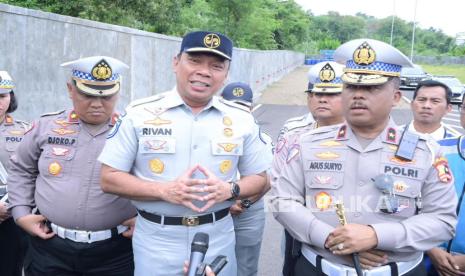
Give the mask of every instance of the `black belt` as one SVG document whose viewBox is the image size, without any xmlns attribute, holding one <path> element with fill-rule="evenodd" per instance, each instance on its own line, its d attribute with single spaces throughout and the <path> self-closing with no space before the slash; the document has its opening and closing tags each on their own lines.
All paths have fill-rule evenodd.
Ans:
<svg viewBox="0 0 465 276">
<path fill-rule="evenodd" d="M 211 223 L 215 220 L 219 220 L 225 217 L 229 214 L 229 207 L 215 212 L 199 216 L 195 216 L 191 215 L 192 216 L 177 217 L 163 216 L 147 212 L 143 210 L 138 210 L 138 213 L 144 218 L 152 222 L 156 223 L 161 224 L 162 218 L 164 219 L 163 224 L 166 225 L 178 225 L 193 226 Z"/>
</svg>

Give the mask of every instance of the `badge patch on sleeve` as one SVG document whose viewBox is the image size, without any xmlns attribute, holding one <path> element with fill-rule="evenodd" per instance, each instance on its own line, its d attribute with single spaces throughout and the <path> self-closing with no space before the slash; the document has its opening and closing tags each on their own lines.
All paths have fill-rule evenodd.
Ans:
<svg viewBox="0 0 465 276">
<path fill-rule="evenodd" d="M 450 183 L 452 180 L 452 175 L 450 170 L 449 167 L 447 159 L 443 157 L 440 157 L 436 158 L 434 163 L 433 165 L 436 169 L 438 173 L 438 177 L 441 182 L 446 183 Z"/>
<path fill-rule="evenodd" d="M 122 122 L 121 117 L 116 121 L 116 123 L 110 131 L 107 136 L 107 139 L 109 139 L 115 136 L 118 131 L 120 126 Z"/>
<path fill-rule="evenodd" d="M 289 163 L 299 155 L 300 151 L 300 146 L 298 144 L 294 144 L 289 148 L 286 159 L 286 163 Z"/>
</svg>

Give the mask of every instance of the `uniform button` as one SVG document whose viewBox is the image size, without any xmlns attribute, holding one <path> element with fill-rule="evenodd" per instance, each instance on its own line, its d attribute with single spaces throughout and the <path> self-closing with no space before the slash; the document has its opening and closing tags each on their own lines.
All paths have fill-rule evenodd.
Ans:
<svg viewBox="0 0 465 276">
<path fill-rule="evenodd" d="M 359 183 L 359 186 L 363 186 L 364 184 L 363 180 L 362 182 L 361 180 Z"/>
<path fill-rule="evenodd" d="M 194 145 L 193 148 L 195 150 L 199 147 L 196 145 Z"/>
</svg>

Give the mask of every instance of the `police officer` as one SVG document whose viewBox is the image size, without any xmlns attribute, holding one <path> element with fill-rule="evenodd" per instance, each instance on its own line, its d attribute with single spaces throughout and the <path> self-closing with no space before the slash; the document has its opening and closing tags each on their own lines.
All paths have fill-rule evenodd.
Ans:
<svg viewBox="0 0 465 276">
<path fill-rule="evenodd" d="M 429 265 L 428 270 L 428 275 L 438 275 L 438 271 L 442 275 L 457 275 L 465 273 L 465 201 L 463 200 L 465 192 L 465 135 L 458 137 L 442 139 L 438 142 L 448 161 L 454 177 L 455 188 L 459 199 L 459 203 L 457 209 L 458 221 L 455 239 L 450 240 L 438 247 L 432 249 L 427 252 L 429 259 L 434 266 Z M 460 123 L 465 130 L 465 97 L 462 102 L 458 107 L 460 114 Z"/>
<path fill-rule="evenodd" d="M 173 69 L 176 76 L 176 87 L 170 91 L 134 102 L 127 108 L 127 112 L 111 132 L 99 160 L 104 164 L 102 168 L 102 188 L 106 191 L 131 198 L 139 210 L 133 240 L 136 275 L 182 275 L 183 260 L 189 259 L 191 241 L 197 232 L 203 232 L 209 235 L 209 246 L 204 262 L 211 263 L 218 254 L 227 256 L 229 262 L 220 273 L 227 275 L 236 275 L 235 240 L 233 224 L 229 209 L 238 199 L 249 198 L 265 189 L 267 184 L 266 171 L 271 164 L 271 155 L 249 110 L 213 95 L 223 86 L 227 78 L 232 52 L 232 41 L 220 33 L 199 31 L 186 34 L 183 38 L 179 54 L 173 58 Z M 242 178 L 236 179 L 238 171 Z"/>
<path fill-rule="evenodd" d="M 341 100 L 342 84 L 341 76 L 343 72 L 343 66 L 335 62 L 330 61 L 316 64 L 309 70 L 309 90 L 307 90 L 308 104 L 311 114 L 315 121 L 300 124 L 294 123 L 289 123 L 284 128 L 283 134 L 279 139 L 271 171 L 271 177 L 276 180 L 278 178 L 282 168 L 286 162 L 286 159 L 296 153 L 296 148 L 291 146 L 295 145 L 298 140 L 300 135 L 318 127 L 328 126 L 342 123 L 344 120 L 342 112 L 342 104 Z M 285 246 L 283 270 L 283 275 L 293 275 L 294 266 L 295 262 L 300 255 L 300 243 L 290 236 L 289 232 L 285 230 Z"/>
<path fill-rule="evenodd" d="M 342 94 L 343 110 L 347 123 L 331 127 L 319 128 L 302 135 L 296 144 L 297 152 L 290 157 L 277 181 L 272 181 L 274 216 L 294 237 L 303 242 L 302 254 L 295 267 L 295 275 L 310 275 L 318 273 L 329 275 L 355 275 L 352 265 L 360 262 L 352 254 L 357 252 L 367 275 L 425 275 L 424 267 L 420 264 L 423 252 L 453 237 L 456 220 L 455 209 L 457 200 L 447 163 L 438 151 L 434 142 L 425 137 L 406 132 L 402 134 L 389 116 L 392 107 L 400 100 L 399 79 L 401 66 L 412 66 L 411 62 L 398 50 L 383 42 L 370 39 L 356 39 L 343 44 L 335 51 L 335 61 L 347 63 L 342 78 L 344 85 Z M 338 201 L 344 203 L 347 211 L 345 217 L 342 211 L 337 217 L 334 206 Z M 340 220 L 349 222 L 341 227 Z"/>
<path fill-rule="evenodd" d="M 132 275 L 134 270 L 131 240 L 121 234 L 130 236 L 135 219 L 136 211 L 129 200 L 113 195 L 103 193 L 100 187 L 100 164 L 96 159 L 102 149 L 108 133 L 116 120 L 114 110 L 121 84 L 121 72 L 128 66 L 112 57 L 94 56 L 62 64 L 72 70 L 72 76 L 67 84 L 69 95 L 73 104 L 73 109 L 42 115 L 25 135 L 21 144 L 11 160 L 11 173 L 8 179 L 11 210 L 17 224 L 32 235 L 30 249 L 25 262 L 25 275 Z M 33 215 L 31 211 L 36 205 L 39 213 Z"/>
<path fill-rule="evenodd" d="M 1 248 L 0 261 L 0 275 L 5 275 L 20 276 L 22 269 L 24 256 L 27 246 L 27 237 L 23 230 L 17 226 L 8 211 L 7 179 L 8 175 L 8 163 L 9 157 L 13 154 L 22 138 L 29 125 L 25 122 L 13 119 L 13 117 L 9 114 L 13 112 L 19 107 L 13 90 L 15 86 L 11 77 L 7 71 L 0 71 L 0 131 L 1 135 L 0 144 L 0 244 Z"/>
<path fill-rule="evenodd" d="M 411 103 L 411 108 L 413 115 L 413 121 L 408 124 L 408 129 L 413 132 L 428 134 L 436 141 L 446 138 L 454 137 L 453 133 L 448 132 L 442 123 L 442 119 L 452 108 L 451 100 L 452 94 L 451 89 L 443 83 L 433 80 L 427 80 L 419 83 L 415 89 Z"/>
<path fill-rule="evenodd" d="M 257 197 L 239 200 L 229 209 L 233 216 L 234 226 L 236 237 L 236 244 L 235 248 L 238 271 L 237 276 L 257 275 L 260 250 L 265 223 L 264 202 L 262 197 L 259 194 Z M 240 82 L 235 82 L 227 85 L 222 91 L 221 96 L 225 99 L 244 106 L 252 112 L 253 104 L 253 92 L 251 88 L 248 84 Z M 267 143 L 270 152 L 273 152 L 272 138 L 263 132 L 262 136 Z M 264 195 L 268 189 L 262 192 Z"/>
</svg>

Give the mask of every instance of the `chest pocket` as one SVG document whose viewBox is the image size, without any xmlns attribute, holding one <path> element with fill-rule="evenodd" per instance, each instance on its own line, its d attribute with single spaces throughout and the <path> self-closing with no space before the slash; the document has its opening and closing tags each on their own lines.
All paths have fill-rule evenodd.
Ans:
<svg viewBox="0 0 465 276">
<path fill-rule="evenodd" d="M 240 139 L 212 139 L 211 141 L 211 145 L 212 155 L 219 156 L 239 156 L 243 155 L 243 140 L 242 138 Z"/>
<path fill-rule="evenodd" d="M 338 189 L 342 187 L 344 183 L 344 178 L 346 154 L 346 150 L 311 149 L 307 150 L 304 148 L 301 153 L 303 161 L 304 171 L 306 186 L 311 189 Z"/>
<path fill-rule="evenodd" d="M 70 175 L 71 175 L 72 164 L 74 160 L 76 154 L 76 150 L 75 148 L 56 145 L 47 145 L 44 150 L 39 161 L 39 168 L 41 175 L 45 176 L 48 178 L 58 178 L 62 179 Z"/>
<path fill-rule="evenodd" d="M 171 137 L 162 137 L 154 136 L 152 137 L 141 137 L 139 141 L 139 149 L 140 153 L 145 154 L 172 154 L 176 153 L 176 139 Z"/>
<path fill-rule="evenodd" d="M 5 137 L 5 147 L 8 152 L 14 152 L 17 148 L 22 139 L 22 136 L 11 136 L 11 135 Z"/>
</svg>

